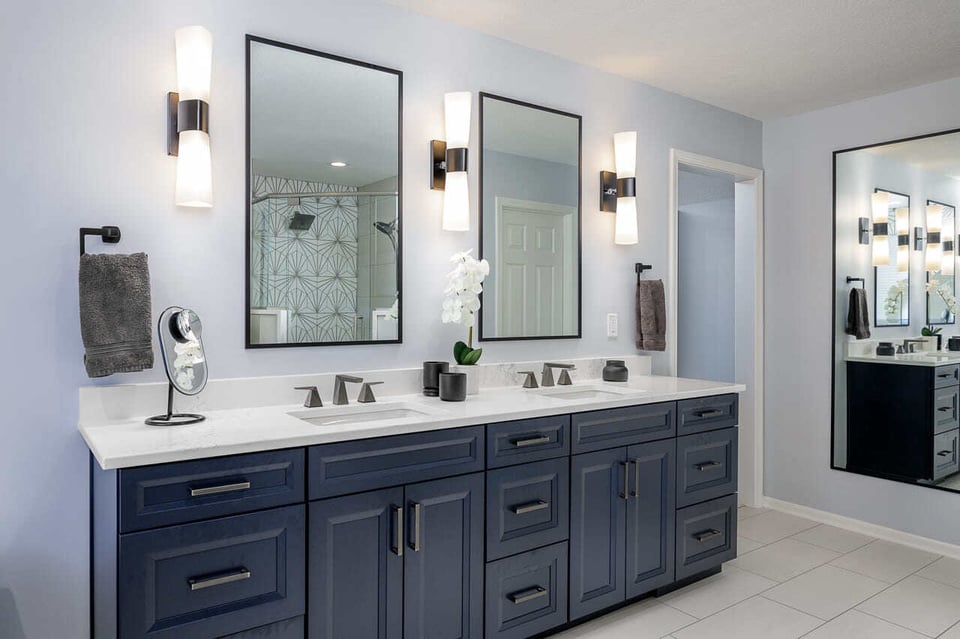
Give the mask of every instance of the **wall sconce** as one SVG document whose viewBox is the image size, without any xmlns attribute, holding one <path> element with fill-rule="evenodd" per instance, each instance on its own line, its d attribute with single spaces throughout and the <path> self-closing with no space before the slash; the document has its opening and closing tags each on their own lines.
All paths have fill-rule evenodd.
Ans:
<svg viewBox="0 0 960 639">
<path fill-rule="evenodd" d="M 616 172 L 600 171 L 600 210 L 606 212 L 616 212 L 615 233 L 615 244 L 627 245 L 638 244 L 638 229 L 636 199 L 636 171 L 637 131 L 617 132 L 614 137 Z"/>
<path fill-rule="evenodd" d="M 202 26 L 191 26 L 178 29 L 175 34 L 176 49 L 178 92 L 168 93 L 168 155 L 177 156 L 176 201 L 177 206 L 196 207 L 212 207 L 212 177 L 209 135 L 209 102 L 212 59 L 212 34 Z"/>
<path fill-rule="evenodd" d="M 913 250 L 918 252 L 924 250 L 925 234 L 923 227 L 914 227 L 914 241 Z"/>
<path fill-rule="evenodd" d="M 954 230 L 951 225 L 943 228 L 942 234 L 946 239 L 942 239 L 942 255 L 940 272 L 945 275 L 954 275 L 955 269 Z"/>
<path fill-rule="evenodd" d="M 442 229 L 446 231 L 470 231 L 468 171 L 468 151 L 471 117 L 472 94 L 468 92 L 445 93 L 444 99 L 446 140 L 431 140 L 432 160 L 432 176 L 431 189 L 444 191 L 442 222 Z"/>
<path fill-rule="evenodd" d="M 897 239 L 897 268 L 898 272 L 909 272 L 909 249 L 910 231 L 909 208 L 905 207 L 901 207 L 896 210 L 895 216 Z"/>
<path fill-rule="evenodd" d="M 885 190 L 872 193 L 872 214 L 873 228 L 872 251 L 872 266 L 884 266 L 890 264 L 889 231 L 889 195 Z"/>
<path fill-rule="evenodd" d="M 925 270 L 929 272 L 936 272 L 940 270 L 942 266 L 943 256 L 943 249 L 940 238 L 942 229 L 943 207 L 937 204 L 928 204 L 926 208 L 926 239 Z"/>
</svg>

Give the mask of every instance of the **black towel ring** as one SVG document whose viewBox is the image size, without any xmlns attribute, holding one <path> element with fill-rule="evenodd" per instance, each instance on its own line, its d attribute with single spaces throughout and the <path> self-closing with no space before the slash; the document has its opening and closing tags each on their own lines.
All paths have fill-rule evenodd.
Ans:
<svg viewBox="0 0 960 639">
<path fill-rule="evenodd" d="M 80 255 L 85 255 L 85 240 L 86 236 L 100 236 L 103 242 L 108 243 L 115 244 L 119 242 L 121 238 L 121 233 L 119 227 L 115 226 L 105 226 L 98 228 L 79 228 Z"/>
<path fill-rule="evenodd" d="M 635 271 L 637 275 L 637 282 L 639 286 L 641 280 L 643 272 L 647 270 L 652 270 L 653 266 L 651 265 L 645 264 L 641 263 L 635 263 Z"/>
<path fill-rule="evenodd" d="M 847 284 L 850 284 L 858 282 L 862 285 L 860 286 L 865 289 L 865 278 L 848 276 L 847 275 L 846 280 Z"/>
</svg>

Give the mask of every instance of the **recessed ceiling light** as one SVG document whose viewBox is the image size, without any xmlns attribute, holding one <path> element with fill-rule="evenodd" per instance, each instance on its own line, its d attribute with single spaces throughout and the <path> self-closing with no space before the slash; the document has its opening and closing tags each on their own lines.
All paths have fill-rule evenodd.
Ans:
<svg viewBox="0 0 960 639">
<path fill-rule="evenodd" d="M 339 161 L 334 161 L 329 163 L 332 167 L 343 168 L 341 167 L 346 167 L 349 165 L 345 162 Z"/>
</svg>

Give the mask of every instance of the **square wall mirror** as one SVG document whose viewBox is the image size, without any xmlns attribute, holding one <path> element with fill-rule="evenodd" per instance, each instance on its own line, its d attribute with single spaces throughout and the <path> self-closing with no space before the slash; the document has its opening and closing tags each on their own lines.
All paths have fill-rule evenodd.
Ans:
<svg viewBox="0 0 960 639">
<path fill-rule="evenodd" d="M 535 339 L 580 338 L 581 332 L 581 116 L 486 93 L 480 93 L 480 254 L 490 262 L 491 272 L 484 284 L 479 333 L 480 341 Z"/>
<path fill-rule="evenodd" d="M 401 128 L 402 74 L 398 71 L 253 36 L 247 36 L 247 281 L 246 344 L 248 348 L 383 343 L 401 342 L 401 191 Z"/>
</svg>

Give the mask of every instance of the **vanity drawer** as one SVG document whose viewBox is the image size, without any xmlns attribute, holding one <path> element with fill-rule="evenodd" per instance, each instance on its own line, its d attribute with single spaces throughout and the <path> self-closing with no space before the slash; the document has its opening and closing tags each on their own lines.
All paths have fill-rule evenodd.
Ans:
<svg viewBox="0 0 960 639">
<path fill-rule="evenodd" d="M 290 449 L 118 470 L 120 532 L 128 532 L 275 507 L 305 501 L 304 449 Z"/>
<path fill-rule="evenodd" d="M 595 451 L 676 436 L 676 403 L 670 402 L 574 414 L 572 418 L 572 450 L 574 454 Z"/>
<path fill-rule="evenodd" d="M 570 454 L 570 417 L 566 415 L 516 421 L 487 425 L 487 467 L 493 468 L 564 456 Z"/>
<path fill-rule="evenodd" d="M 737 471 L 738 429 L 731 428 L 677 438 L 678 461 L 677 468 L 677 507 L 683 507 L 732 493 L 737 492 Z"/>
<path fill-rule="evenodd" d="M 308 487 L 310 500 L 315 499 L 394 486 L 484 470 L 484 426 L 470 427 L 329 444 L 311 447 L 308 453 L 309 470 Z"/>
<path fill-rule="evenodd" d="M 124 535 L 120 536 L 118 580 L 119 635 L 125 639 L 207 639 L 254 628 L 305 614 L 305 505 L 301 505 Z"/>
<path fill-rule="evenodd" d="M 567 543 L 563 542 L 490 563 L 486 568 L 486 594 L 485 601 L 486 639 L 520 639 L 536 635 L 567 622 L 568 552 Z"/>
<path fill-rule="evenodd" d="M 710 501 L 678 510 L 676 522 L 676 580 L 680 580 L 717 566 L 736 557 L 737 511 L 737 495 L 730 495 Z"/>
<path fill-rule="evenodd" d="M 568 539 L 569 531 L 569 459 L 564 457 L 518 466 L 488 471 L 486 478 L 486 548 L 488 561 Z"/>
<path fill-rule="evenodd" d="M 738 424 L 738 394 L 728 394 L 724 395 L 678 401 L 678 435 L 685 435 L 735 426 Z"/>
<path fill-rule="evenodd" d="M 934 368 L 934 375 L 933 379 L 934 387 L 937 388 L 960 384 L 960 365 L 948 365 Z"/>
<path fill-rule="evenodd" d="M 960 471 L 960 459 L 958 459 L 958 438 L 960 438 L 960 430 L 954 430 L 938 434 L 934 438 L 933 465 L 933 480 L 939 480 Z"/>
<path fill-rule="evenodd" d="M 956 386 L 951 386 L 935 389 L 934 394 L 934 434 L 944 433 L 943 432 L 960 428 L 960 421 L 958 421 L 958 400 L 960 400 L 960 387 Z"/>
<path fill-rule="evenodd" d="M 294 618 L 220 637 L 217 639 L 303 639 L 305 631 L 304 616 Z"/>
</svg>

